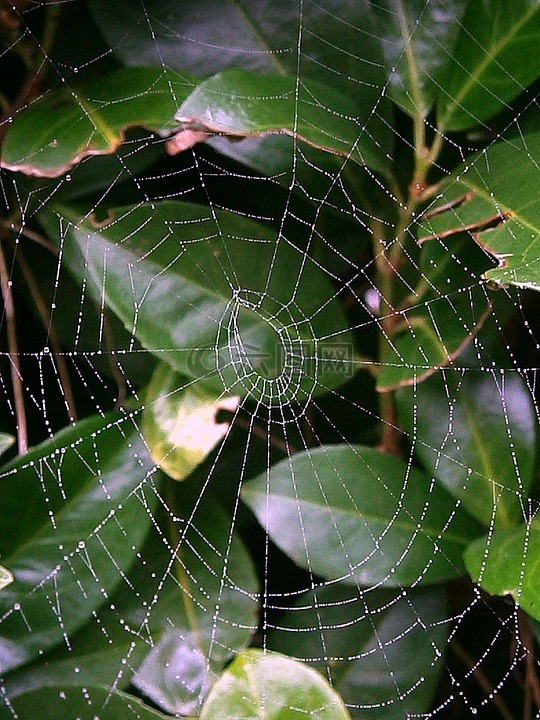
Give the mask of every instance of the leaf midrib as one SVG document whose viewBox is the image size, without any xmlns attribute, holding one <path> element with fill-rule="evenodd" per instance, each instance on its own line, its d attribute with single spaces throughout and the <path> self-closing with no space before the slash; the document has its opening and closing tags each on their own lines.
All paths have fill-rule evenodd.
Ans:
<svg viewBox="0 0 540 720">
<path fill-rule="evenodd" d="M 454 95 L 451 103 L 447 106 L 447 110 L 444 116 L 438 123 L 438 132 L 444 133 L 449 120 L 454 115 L 457 110 L 461 109 L 461 102 L 471 91 L 471 87 L 477 84 L 479 79 L 489 65 L 495 63 L 496 59 L 505 48 L 513 42 L 520 29 L 534 14 L 540 10 L 540 5 L 531 6 L 531 7 L 513 27 L 513 31 L 503 36 L 501 40 L 489 48 L 489 52 L 485 52 L 482 57 L 482 61 L 478 64 L 473 72 L 468 73 L 468 77 L 458 93 Z"/>
<path fill-rule="evenodd" d="M 327 504 L 320 503 L 310 500 L 292 498 L 289 496 L 279 493 L 270 493 L 270 499 L 283 503 L 294 503 L 297 507 L 306 506 L 323 512 L 327 514 L 335 511 L 347 517 L 364 520 L 367 523 L 376 523 L 383 524 L 387 528 L 389 519 L 388 517 L 380 517 L 360 511 L 354 511 Z M 466 546 L 470 542 L 470 538 L 466 538 L 451 532 L 445 531 L 442 537 Z M 408 531 L 413 530 L 418 530 L 418 523 L 408 522 L 394 518 L 392 521 L 392 526 L 397 526 Z M 423 524 L 420 532 L 424 535 L 432 539 L 431 535 L 437 536 L 441 533 L 441 528 L 435 528 L 427 527 Z M 256 490 L 246 489 L 243 494 L 248 496 L 263 498 L 266 502 L 266 494 Z"/>
</svg>

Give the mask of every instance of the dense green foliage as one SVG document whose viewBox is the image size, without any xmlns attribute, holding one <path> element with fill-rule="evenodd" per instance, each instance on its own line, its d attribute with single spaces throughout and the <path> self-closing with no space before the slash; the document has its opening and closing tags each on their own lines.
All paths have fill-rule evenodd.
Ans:
<svg viewBox="0 0 540 720">
<path fill-rule="evenodd" d="M 0 216 L 0 278 L 3 302 L 1 451 L 7 459 L 0 476 L 0 718 L 156 718 L 171 714 L 211 720 L 396 719 L 437 710 L 437 717 L 494 716 L 527 717 L 540 694 L 533 636 L 540 623 L 536 376 L 540 271 L 540 115 L 536 98 L 540 73 L 540 3 L 535 0 L 356 0 L 180 3 L 172 0 L 78 0 L 44 3 L 0 3 L 0 101 L 3 105 Z M 516 666 L 518 693 L 507 675 Z"/>
</svg>

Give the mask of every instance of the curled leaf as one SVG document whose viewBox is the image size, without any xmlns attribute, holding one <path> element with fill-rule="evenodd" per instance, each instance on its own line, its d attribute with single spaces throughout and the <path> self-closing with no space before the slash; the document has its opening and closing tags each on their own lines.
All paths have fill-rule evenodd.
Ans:
<svg viewBox="0 0 540 720">
<path fill-rule="evenodd" d="M 140 127 L 166 135 L 174 126 L 172 119 L 179 102 L 188 95 L 193 86 L 192 80 L 178 73 L 157 68 L 124 68 L 72 89 L 65 87 L 48 93 L 24 109 L 14 118 L 2 149 L 1 167 L 40 177 L 59 177 L 88 156 L 113 154 L 124 140 L 127 128 Z"/>
<path fill-rule="evenodd" d="M 351 98 L 334 88 L 312 80 L 298 82 L 294 76 L 275 75 L 263 75 L 235 69 L 221 72 L 198 85 L 182 104 L 175 117 L 180 126 L 179 136 L 169 140 L 167 148 L 172 154 L 214 135 L 224 135 L 231 139 L 279 134 L 289 135 L 319 149 L 351 159 L 358 163 L 367 165 L 384 174 L 388 166 L 386 155 L 369 134 L 363 130 L 360 108 Z"/>
</svg>

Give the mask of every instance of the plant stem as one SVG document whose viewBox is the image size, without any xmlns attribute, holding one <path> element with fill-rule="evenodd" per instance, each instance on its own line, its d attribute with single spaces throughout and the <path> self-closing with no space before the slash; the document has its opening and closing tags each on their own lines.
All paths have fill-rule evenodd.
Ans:
<svg viewBox="0 0 540 720">
<path fill-rule="evenodd" d="M 118 392 L 115 404 L 116 409 L 121 408 L 128 394 L 128 388 L 127 383 L 115 360 L 115 350 L 114 336 L 107 312 L 103 309 L 103 327 L 105 343 L 106 344 L 109 364 L 113 378 L 117 385 Z"/>
<path fill-rule="evenodd" d="M 51 345 L 53 357 L 57 364 L 59 377 L 70 422 L 74 422 L 77 418 L 76 408 L 67 366 L 60 344 L 56 330 L 52 322 L 51 316 L 40 293 L 39 289 L 34 276 L 20 248 L 18 248 L 16 257 L 37 310 L 48 337 L 48 341 Z"/>
<path fill-rule="evenodd" d="M 379 362 L 382 367 L 391 349 L 389 340 L 395 321 L 394 309 L 392 303 L 394 268 L 388 257 L 383 226 L 380 221 L 372 219 L 371 226 L 373 237 L 373 251 L 377 273 L 377 279 L 376 283 L 380 298 L 380 307 Z M 381 439 L 378 447 L 383 451 L 397 455 L 401 453 L 393 396 L 392 392 L 382 392 L 379 396 L 379 412 L 382 425 Z"/>
<path fill-rule="evenodd" d="M 11 104 L 5 111 L 0 121 L 0 144 L 10 125 L 5 121 L 27 103 L 37 96 L 44 81 L 49 67 L 48 60 L 55 38 L 61 7 L 61 3 L 52 3 L 47 6 L 46 15 L 40 49 L 39 57 L 35 58 L 33 53 L 29 55 L 24 51 L 20 53 L 28 67 L 28 72 L 25 81 Z"/>
<path fill-rule="evenodd" d="M 194 637 L 199 648 L 203 649 L 203 645 L 201 637 L 194 603 L 191 594 L 191 582 L 187 573 L 182 563 L 182 538 L 174 519 L 178 514 L 175 490 L 173 480 L 167 479 L 167 485 L 165 491 L 171 547 L 174 555 L 173 565 L 174 569 L 174 575 L 180 587 L 182 596 L 182 600 L 190 629 L 193 633 Z"/>
<path fill-rule="evenodd" d="M 53 253 L 53 254 L 58 255 L 58 248 L 45 237 L 23 225 L 3 219 L 0 222 L 0 226 L 10 231 L 24 236 Z"/>
<path fill-rule="evenodd" d="M 525 696 L 524 705 L 524 720 L 528 720 L 533 717 L 532 708 L 533 701 L 538 711 L 540 708 L 540 681 L 538 675 L 538 662 L 535 658 L 534 649 L 534 638 L 529 618 L 522 610 L 518 610 L 518 622 L 520 638 L 526 653 L 525 658 L 525 681 L 524 692 Z"/>
<path fill-rule="evenodd" d="M 501 716 L 505 720 L 514 720 L 511 712 L 501 696 L 494 692 L 494 688 L 491 682 L 485 673 L 478 667 L 477 662 L 456 640 L 453 640 L 450 645 L 454 653 L 470 671 L 473 669 L 473 675 L 481 688 L 492 699 L 493 703 L 498 710 Z"/>
<path fill-rule="evenodd" d="M 0 240 L 0 283 L 4 306 L 4 314 L 6 321 L 7 339 L 14 399 L 17 433 L 18 450 L 19 454 L 24 454 L 28 448 L 27 428 L 23 388 L 18 350 L 14 306 L 10 280 L 2 244 Z"/>
</svg>

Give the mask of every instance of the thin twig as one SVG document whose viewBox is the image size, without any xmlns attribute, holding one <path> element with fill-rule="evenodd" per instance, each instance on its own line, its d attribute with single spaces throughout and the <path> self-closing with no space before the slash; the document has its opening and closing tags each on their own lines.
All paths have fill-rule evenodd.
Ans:
<svg viewBox="0 0 540 720">
<path fill-rule="evenodd" d="M 459 642 L 454 640 L 449 644 L 454 653 L 470 671 L 474 667 L 473 675 L 478 684 L 487 695 L 492 698 L 493 703 L 504 720 L 515 720 L 507 705 L 499 694 L 495 690 L 492 683 L 482 670 L 478 666 L 474 658 L 463 648 Z"/>
<path fill-rule="evenodd" d="M 128 394 L 128 387 L 124 376 L 121 372 L 115 359 L 114 337 L 111 325 L 107 313 L 103 309 L 103 329 L 106 348 L 109 361 L 109 365 L 113 378 L 117 385 L 118 391 L 115 406 L 117 409 L 121 408 L 124 401 Z"/>
<path fill-rule="evenodd" d="M 17 342 L 17 338 L 14 307 L 10 281 L 3 248 L 0 240 L 0 283 L 4 306 L 4 313 L 6 320 L 7 339 L 14 399 L 17 432 L 18 450 L 19 454 L 24 454 L 28 448 L 27 428 L 23 388 Z"/>
<path fill-rule="evenodd" d="M 296 448 L 290 444 L 276 437 L 272 434 L 268 432 L 265 428 L 261 427 L 255 423 L 247 420 L 240 415 L 238 413 L 234 419 L 234 424 L 241 428 L 249 431 L 255 436 L 266 442 L 270 441 L 270 445 L 282 451 L 287 455 L 293 454 L 297 452 Z"/>
<path fill-rule="evenodd" d="M 58 248 L 45 237 L 39 233 L 32 230 L 23 225 L 4 219 L 0 219 L 0 226 L 14 233 L 24 236 L 53 253 L 53 254 L 58 255 Z"/>
<path fill-rule="evenodd" d="M 10 125 L 6 121 L 25 105 L 32 101 L 39 94 L 49 68 L 48 60 L 54 41 L 61 9 L 58 3 L 48 5 L 41 43 L 39 46 L 40 56 L 38 60 L 34 61 L 34 55 L 32 51 L 32 60 L 27 60 L 30 65 L 28 74 L 20 90 L 8 109 L 4 113 L 0 123 L 0 144 Z"/>
<path fill-rule="evenodd" d="M 519 609 L 518 613 L 519 633 L 522 644 L 526 652 L 525 659 L 525 683 L 524 692 L 525 696 L 524 705 L 524 720 L 528 720 L 533 717 L 532 708 L 533 701 L 537 709 L 540 709 L 540 681 L 538 677 L 537 670 L 538 662 L 535 657 L 534 650 L 534 637 L 529 619 L 523 611 Z"/>
<path fill-rule="evenodd" d="M 53 357 L 57 364 L 59 376 L 69 418 L 71 422 L 77 420 L 77 415 L 75 401 L 72 389 L 67 366 L 55 328 L 52 322 L 51 316 L 42 297 L 31 269 L 26 260 L 19 246 L 16 257 L 41 320 L 45 328 L 52 350 Z"/>
</svg>

